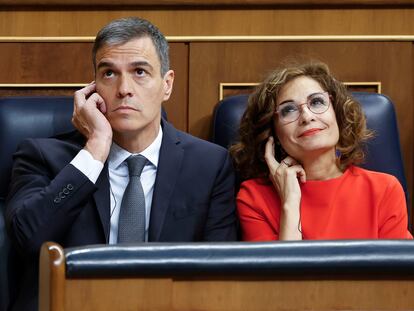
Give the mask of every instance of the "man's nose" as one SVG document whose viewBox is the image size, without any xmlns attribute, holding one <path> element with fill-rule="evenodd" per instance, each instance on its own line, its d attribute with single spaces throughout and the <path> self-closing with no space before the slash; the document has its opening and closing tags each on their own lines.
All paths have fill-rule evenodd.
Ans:
<svg viewBox="0 0 414 311">
<path fill-rule="evenodd" d="M 118 91 L 118 96 L 122 98 L 123 97 L 132 96 L 133 92 L 133 88 L 131 79 L 126 76 L 121 75 L 119 80 L 117 93 Z"/>
</svg>

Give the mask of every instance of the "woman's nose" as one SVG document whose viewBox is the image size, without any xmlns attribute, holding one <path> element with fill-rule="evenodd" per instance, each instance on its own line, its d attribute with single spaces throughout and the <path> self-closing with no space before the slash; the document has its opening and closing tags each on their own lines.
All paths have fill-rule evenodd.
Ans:
<svg viewBox="0 0 414 311">
<path fill-rule="evenodd" d="M 302 104 L 301 106 L 300 104 L 300 114 L 299 118 L 301 122 L 302 123 L 306 123 L 310 121 L 314 118 L 314 115 L 310 110 L 306 104 Z"/>
</svg>

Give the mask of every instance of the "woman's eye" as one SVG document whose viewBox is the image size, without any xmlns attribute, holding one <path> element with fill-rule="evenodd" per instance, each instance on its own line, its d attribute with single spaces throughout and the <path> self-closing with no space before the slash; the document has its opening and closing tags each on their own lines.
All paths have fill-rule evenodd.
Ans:
<svg viewBox="0 0 414 311">
<path fill-rule="evenodd" d="M 317 98 L 312 98 L 310 102 L 311 106 L 315 107 L 320 106 L 325 106 L 326 104 L 325 99 L 323 98 L 315 97 Z"/>
<path fill-rule="evenodd" d="M 297 109 L 296 105 L 292 104 L 286 104 L 288 105 L 283 105 L 283 107 L 280 107 L 280 111 L 282 116 L 285 116 L 289 114 L 293 113 L 297 111 Z"/>
</svg>

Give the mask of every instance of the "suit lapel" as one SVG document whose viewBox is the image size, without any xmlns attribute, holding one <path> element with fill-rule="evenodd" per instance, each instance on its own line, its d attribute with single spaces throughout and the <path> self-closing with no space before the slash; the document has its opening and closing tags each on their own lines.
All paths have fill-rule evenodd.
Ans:
<svg viewBox="0 0 414 311">
<path fill-rule="evenodd" d="M 110 216 L 110 196 L 109 198 L 110 189 L 108 175 L 108 164 L 106 161 L 104 167 L 96 183 L 97 191 L 93 195 L 98 211 L 100 218 L 100 220 L 104 230 L 106 244 L 109 240 Z"/>
<path fill-rule="evenodd" d="M 158 241 L 161 233 L 166 214 L 169 206 L 170 198 L 173 192 L 180 170 L 183 157 L 184 151 L 179 145 L 179 140 L 177 136 L 177 132 L 170 124 L 163 120 L 162 122 L 163 128 L 163 137 L 160 152 L 152 203 L 151 210 L 148 241 Z"/>
</svg>

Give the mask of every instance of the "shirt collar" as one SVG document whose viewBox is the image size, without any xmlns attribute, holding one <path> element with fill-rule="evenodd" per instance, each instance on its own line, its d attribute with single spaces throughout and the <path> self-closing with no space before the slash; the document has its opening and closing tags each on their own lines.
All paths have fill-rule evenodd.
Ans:
<svg viewBox="0 0 414 311">
<path fill-rule="evenodd" d="M 157 168 L 158 164 L 161 145 L 163 134 L 162 128 L 160 125 L 159 129 L 158 134 L 154 141 L 145 149 L 138 154 L 140 154 L 147 158 L 148 161 Z M 114 142 L 112 143 L 108 159 L 108 164 L 109 168 L 113 170 L 118 168 L 128 157 L 132 155 L 129 151 L 125 150 Z"/>
</svg>

